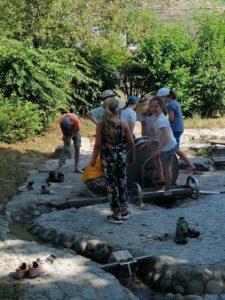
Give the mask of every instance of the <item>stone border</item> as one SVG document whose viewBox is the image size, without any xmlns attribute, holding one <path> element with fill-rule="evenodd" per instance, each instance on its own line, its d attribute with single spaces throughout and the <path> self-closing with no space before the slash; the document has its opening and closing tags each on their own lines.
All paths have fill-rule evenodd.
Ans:
<svg viewBox="0 0 225 300">
<path fill-rule="evenodd" d="M 107 263 L 111 254 L 116 248 L 100 240 L 92 239 L 88 239 L 84 237 L 77 235 L 68 236 L 63 234 L 58 234 L 55 229 L 46 229 L 41 226 L 35 221 L 34 221 L 26 227 L 31 233 L 36 235 L 40 239 L 50 242 L 56 245 L 61 246 L 72 249 L 77 253 L 92 259 L 100 263 Z"/>
<path fill-rule="evenodd" d="M 225 293 L 225 262 L 220 263 L 211 265 L 202 265 L 180 264 L 176 264 L 166 263 L 165 259 L 163 260 L 159 257 L 152 257 L 148 263 L 143 264 L 139 264 L 137 272 L 141 279 L 152 286 L 155 289 L 161 292 L 166 293 L 178 293 L 182 295 L 200 295 L 205 294 L 216 295 Z"/>
<path fill-rule="evenodd" d="M 148 262 L 138 264 L 137 269 L 137 273 L 140 278 L 156 290 L 162 293 L 169 293 L 167 298 L 172 299 L 170 295 L 177 294 L 181 295 L 200 295 L 204 294 L 217 295 L 225 292 L 225 262 L 209 265 L 174 264 L 160 257 L 156 257 L 152 256 Z M 75 235 L 69 236 L 62 234 L 58 234 L 55 229 L 46 229 L 38 224 L 34 219 L 25 224 L 26 229 L 43 241 L 50 242 L 55 245 L 60 246 L 74 250 L 78 254 L 85 256 L 99 263 L 107 263 L 112 252 L 119 250 L 123 250 L 100 240 L 94 239 L 89 239 L 80 235 Z M 39 201 L 39 203 L 26 205 L 22 205 L 21 208 L 11 211 L 6 211 L 6 215 L 9 223 L 11 224 L 18 223 L 18 220 L 24 219 L 25 216 L 34 218 L 43 213 L 54 211 L 57 209 L 51 207 L 48 202 Z M 54 200 L 58 202 L 61 209 L 65 209 L 62 204 L 62 199 Z"/>
</svg>

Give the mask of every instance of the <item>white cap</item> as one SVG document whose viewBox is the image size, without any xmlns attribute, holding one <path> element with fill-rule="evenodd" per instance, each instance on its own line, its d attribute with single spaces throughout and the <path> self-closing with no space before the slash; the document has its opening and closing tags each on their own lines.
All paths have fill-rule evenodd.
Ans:
<svg viewBox="0 0 225 300">
<path fill-rule="evenodd" d="M 117 95 L 111 90 L 105 90 L 102 94 L 102 100 L 104 100 L 110 97 L 113 97 Z"/>
<path fill-rule="evenodd" d="M 159 89 L 156 95 L 157 96 L 161 97 L 165 96 L 169 96 L 170 93 L 170 89 L 166 87 L 162 87 L 164 88 Z"/>
</svg>

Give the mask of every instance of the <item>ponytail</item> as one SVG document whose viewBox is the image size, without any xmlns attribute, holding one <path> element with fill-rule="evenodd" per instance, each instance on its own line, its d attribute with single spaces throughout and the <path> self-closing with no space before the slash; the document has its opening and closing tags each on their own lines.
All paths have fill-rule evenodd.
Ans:
<svg viewBox="0 0 225 300">
<path fill-rule="evenodd" d="M 116 141 L 117 135 L 116 124 L 114 120 L 116 114 L 118 114 L 119 110 L 119 105 L 118 100 L 115 99 L 114 101 L 110 101 L 108 107 L 104 109 L 103 120 L 102 118 L 101 128 L 101 132 L 103 139 L 105 142 L 110 143 L 115 143 Z"/>
</svg>

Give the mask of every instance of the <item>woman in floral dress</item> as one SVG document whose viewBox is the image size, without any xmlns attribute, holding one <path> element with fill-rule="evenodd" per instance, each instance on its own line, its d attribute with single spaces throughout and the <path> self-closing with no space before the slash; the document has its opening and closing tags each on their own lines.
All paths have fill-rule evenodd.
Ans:
<svg viewBox="0 0 225 300">
<path fill-rule="evenodd" d="M 127 196 L 127 156 L 128 148 L 130 151 L 129 162 L 134 164 L 134 146 L 132 137 L 129 128 L 126 123 L 119 119 L 119 103 L 117 99 L 112 99 L 108 104 L 108 108 L 104 110 L 103 120 L 97 125 L 96 134 L 96 138 L 91 164 L 93 167 L 100 152 L 100 155 L 104 172 L 107 183 L 107 189 L 110 196 L 110 204 L 112 212 L 112 215 L 108 216 L 107 220 L 112 223 L 118 224 L 122 224 L 124 220 L 128 219 L 131 213 L 128 209 Z"/>
</svg>

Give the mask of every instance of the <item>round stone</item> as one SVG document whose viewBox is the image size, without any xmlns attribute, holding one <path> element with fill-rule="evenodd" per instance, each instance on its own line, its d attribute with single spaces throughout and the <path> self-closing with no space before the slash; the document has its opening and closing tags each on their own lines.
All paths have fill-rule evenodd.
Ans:
<svg viewBox="0 0 225 300">
<path fill-rule="evenodd" d="M 178 285 L 175 286 L 175 291 L 178 293 L 183 295 L 185 293 L 185 289 L 182 287 L 184 286 Z"/>
<path fill-rule="evenodd" d="M 174 296 L 172 293 L 169 293 L 165 295 L 164 299 L 167 300 L 173 300 Z"/>
<path fill-rule="evenodd" d="M 80 238 L 76 238 L 76 239 L 72 247 L 72 249 L 76 252 L 81 255 L 85 253 L 84 252 L 88 242 L 86 239 Z"/>
<path fill-rule="evenodd" d="M 201 295 L 204 291 L 204 287 L 201 281 L 193 280 L 191 281 L 190 282 L 188 288 L 189 294 L 194 295 Z"/>
<path fill-rule="evenodd" d="M 223 290 L 223 283 L 219 281 L 214 280 L 210 280 L 210 282 L 209 280 L 206 286 L 206 289 L 207 293 L 212 294 L 221 294 Z"/>
<path fill-rule="evenodd" d="M 186 300 L 201 300 L 204 299 L 200 296 L 192 295 L 188 295 L 183 298 Z"/>
<path fill-rule="evenodd" d="M 175 294 L 173 298 L 173 300 L 183 300 L 184 298 L 181 294 L 177 293 L 179 294 Z"/>
<path fill-rule="evenodd" d="M 102 244 L 101 247 L 97 247 L 97 249 L 95 253 L 95 258 L 98 262 L 107 263 L 111 254 L 112 250 L 112 246 L 111 248 L 110 246 L 106 244 Z"/>
</svg>

